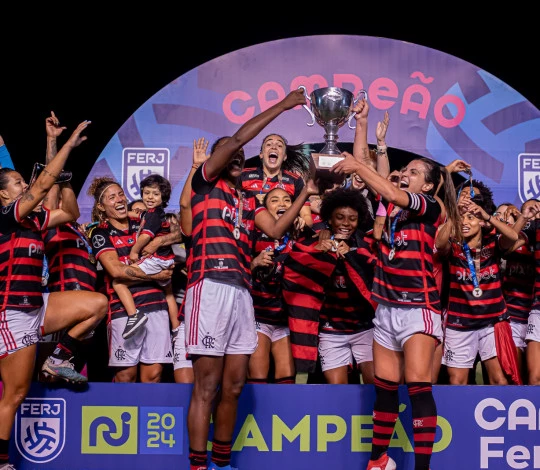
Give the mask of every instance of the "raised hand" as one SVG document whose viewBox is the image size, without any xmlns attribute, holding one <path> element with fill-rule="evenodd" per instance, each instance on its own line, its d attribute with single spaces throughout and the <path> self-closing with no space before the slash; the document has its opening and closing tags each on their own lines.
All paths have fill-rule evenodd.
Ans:
<svg viewBox="0 0 540 470">
<path fill-rule="evenodd" d="M 356 113 L 354 117 L 357 121 L 361 119 L 367 120 L 368 115 L 369 111 L 369 106 L 367 102 L 364 97 L 364 99 L 360 100 L 353 106 L 352 111 Z"/>
<path fill-rule="evenodd" d="M 81 134 L 88 126 L 91 122 L 87 120 L 80 123 L 72 134 L 68 140 L 65 145 L 69 145 L 73 148 L 78 146 L 87 139 L 87 136 L 81 135 Z"/>
<path fill-rule="evenodd" d="M 297 89 L 290 92 L 282 101 L 283 106 L 288 110 L 293 108 L 299 105 L 306 105 L 306 98 L 303 89 Z"/>
<path fill-rule="evenodd" d="M 342 154 L 345 158 L 339 162 L 334 165 L 330 170 L 335 173 L 348 175 L 354 173 L 358 168 L 360 163 L 353 157 L 353 155 L 347 152 L 342 152 Z"/>
<path fill-rule="evenodd" d="M 209 141 L 202 137 L 197 140 L 194 140 L 193 145 L 193 165 L 199 166 L 207 160 L 211 156 L 206 153 L 209 143 Z"/>
<path fill-rule="evenodd" d="M 447 171 L 450 173 L 455 173 L 464 171 L 468 173 L 471 169 L 471 165 L 466 162 L 465 161 L 460 159 L 456 159 L 447 165 L 446 166 Z"/>
<path fill-rule="evenodd" d="M 60 126 L 59 121 L 54 112 L 51 110 L 51 116 L 47 117 L 45 121 L 47 137 L 58 138 L 66 128 L 65 126 Z"/>
<path fill-rule="evenodd" d="M 385 139 L 389 123 L 389 114 L 387 110 L 385 113 L 382 121 L 377 122 L 376 131 L 376 138 L 378 143 L 383 144 L 385 141 Z"/>
</svg>

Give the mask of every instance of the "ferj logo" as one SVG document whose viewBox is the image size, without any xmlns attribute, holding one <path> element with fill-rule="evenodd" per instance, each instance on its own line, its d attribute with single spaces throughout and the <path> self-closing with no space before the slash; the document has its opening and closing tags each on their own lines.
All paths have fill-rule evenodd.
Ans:
<svg viewBox="0 0 540 470">
<path fill-rule="evenodd" d="M 82 434 L 81 454 L 164 454 L 181 455 L 183 451 L 184 419 L 182 407 L 139 407 L 93 406 L 84 406 L 82 410 Z"/>
<path fill-rule="evenodd" d="M 17 412 L 15 423 L 15 441 L 18 451 L 28 460 L 35 463 L 45 463 L 54 460 L 62 452 L 65 442 L 66 410 L 66 403 L 64 399 L 26 398 Z"/>
</svg>

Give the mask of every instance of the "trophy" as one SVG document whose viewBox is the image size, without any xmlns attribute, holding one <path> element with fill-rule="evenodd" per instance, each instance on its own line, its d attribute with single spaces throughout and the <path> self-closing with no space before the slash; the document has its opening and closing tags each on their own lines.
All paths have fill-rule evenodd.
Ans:
<svg viewBox="0 0 540 470">
<path fill-rule="evenodd" d="M 359 91 L 355 100 L 353 93 L 346 89 L 338 87 L 328 87 L 316 89 L 309 96 L 305 86 L 299 86 L 299 89 L 303 89 L 306 97 L 310 103 L 310 107 L 303 105 L 310 115 L 312 119 L 312 123 L 307 123 L 308 126 L 312 126 L 317 122 L 325 131 L 324 138 L 326 143 L 319 153 L 312 153 L 312 157 L 316 166 L 319 177 L 326 178 L 339 179 L 339 176 L 334 177 L 329 170 L 337 163 L 343 159 L 341 152 L 337 146 L 338 136 L 338 129 L 348 121 L 348 125 L 350 129 L 356 129 L 350 124 L 355 114 L 352 110 L 362 95 L 367 99 L 367 92 L 363 89 Z"/>
</svg>

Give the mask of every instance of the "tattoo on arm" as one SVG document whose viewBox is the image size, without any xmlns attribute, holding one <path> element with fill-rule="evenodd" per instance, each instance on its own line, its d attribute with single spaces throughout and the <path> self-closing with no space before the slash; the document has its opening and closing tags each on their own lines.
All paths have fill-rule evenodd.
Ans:
<svg viewBox="0 0 540 470">
<path fill-rule="evenodd" d="M 21 202 L 29 201 L 33 201 L 35 199 L 33 195 L 29 192 L 25 192 L 21 198 Z"/>
<path fill-rule="evenodd" d="M 145 274 L 141 272 L 139 272 L 132 268 L 128 266 L 127 268 L 126 266 L 126 274 L 131 277 L 137 279 L 147 280 L 148 278 L 149 277 Z"/>
</svg>

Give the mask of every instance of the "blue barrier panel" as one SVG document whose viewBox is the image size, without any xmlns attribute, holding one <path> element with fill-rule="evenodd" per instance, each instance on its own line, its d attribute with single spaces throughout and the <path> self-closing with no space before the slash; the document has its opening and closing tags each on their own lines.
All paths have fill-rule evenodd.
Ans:
<svg viewBox="0 0 540 470">
<path fill-rule="evenodd" d="M 36 382 L 17 414 L 10 452 L 18 469 L 55 469 L 144 470 L 162 468 L 189 469 L 186 419 L 192 385 L 178 384 L 131 384 L 91 383 L 86 391 L 50 387 Z M 368 385 L 247 385 L 242 393 L 233 448 L 232 464 L 242 470 L 299 469 L 326 470 L 365 469 L 369 456 L 372 428 L 373 387 Z M 438 470 L 507 469 L 540 468 L 539 389 L 533 386 L 433 386 L 438 408 L 438 425 L 431 468 Z M 412 469 L 414 460 L 410 406 L 405 386 L 400 388 L 400 413 L 389 453 L 396 461 L 400 470 Z"/>
</svg>

